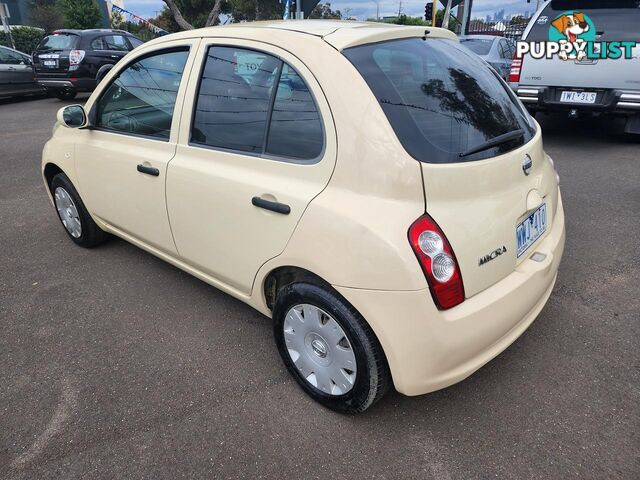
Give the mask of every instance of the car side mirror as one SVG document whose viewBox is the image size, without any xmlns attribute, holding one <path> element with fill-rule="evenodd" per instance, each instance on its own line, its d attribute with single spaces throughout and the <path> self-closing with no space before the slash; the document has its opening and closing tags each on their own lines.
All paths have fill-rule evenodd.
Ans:
<svg viewBox="0 0 640 480">
<path fill-rule="evenodd" d="M 57 119 L 60 123 L 66 127 L 71 128 L 79 128 L 87 125 L 87 116 L 84 109 L 81 105 L 69 105 L 71 106 L 66 106 L 58 110 L 57 115 Z"/>
</svg>

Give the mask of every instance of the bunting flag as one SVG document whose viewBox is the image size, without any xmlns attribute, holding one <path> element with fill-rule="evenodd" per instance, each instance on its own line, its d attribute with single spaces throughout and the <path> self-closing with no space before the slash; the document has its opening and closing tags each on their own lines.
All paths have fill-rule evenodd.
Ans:
<svg viewBox="0 0 640 480">
<path fill-rule="evenodd" d="M 169 32 L 153 24 L 144 18 L 140 17 L 129 11 L 114 4 L 110 7 L 117 12 L 122 14 L 127 15 L 134 20 L 139 22 L 146 26 L 151 31 L 158 35 L 164 35 L 169 33 Z"/>
</svg>

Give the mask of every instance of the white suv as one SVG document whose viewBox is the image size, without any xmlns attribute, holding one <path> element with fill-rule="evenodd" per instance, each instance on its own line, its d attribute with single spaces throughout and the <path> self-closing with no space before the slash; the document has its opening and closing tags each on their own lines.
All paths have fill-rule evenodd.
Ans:
<svg viewBox="0 0 640 480">
<path fill-rule="evenodd" d="M 545 42 L 549 40 L 549 32 L 563 15 L 574 13 L 580 25 L 575 26 L 577 32 L 590 33 L 598 45 L 602 42 L 635 42 L 631 59 L 591 59 L 587 57 L 563 60 L 559 57 L 534 59 L 529 54 L 515 59 L 509 80 L 511 86 L 530 111 L 566 111 L 570 116 L 612 114 L 628 117 L 626 129 L 628 133 L 640 134 L 640 44 L 640 2 L 636 0 L 595 1 L 591 0 L 553 0 L 546 3 L 532 19 L 521 40 L 528 42 Z"/>
</svg>

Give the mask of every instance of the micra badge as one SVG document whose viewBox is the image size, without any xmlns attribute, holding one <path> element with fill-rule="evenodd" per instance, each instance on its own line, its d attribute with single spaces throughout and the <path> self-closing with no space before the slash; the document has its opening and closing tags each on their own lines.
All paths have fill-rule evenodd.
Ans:
<svg viewBox="0 0 640 480">
<path fill-rule="evenodd" d="M 506 245 L 495 250 L 489 254 L 484 256 L 479 259 L 479 266 L 481 266 L 493 260 L 502 254 L 507 252 Z"/>
</svg>

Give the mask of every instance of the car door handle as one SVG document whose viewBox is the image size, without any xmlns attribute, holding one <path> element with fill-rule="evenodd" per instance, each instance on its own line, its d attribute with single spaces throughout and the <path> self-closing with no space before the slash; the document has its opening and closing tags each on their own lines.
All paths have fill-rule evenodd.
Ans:
<svg viewBox="0 0 640 480">
<path fill-rule="evenodd" d="M 140 165 L 137 165 L 137 171 L 146 174 L 157 177 L 160 174 L 159 169 L 151 167 L 146 166 L 142 164 L 138 164 Z"/>
<path fill-rule="evenodd" d="M 252 203 L 254 206 L 282 214 L 287 215 L 290 213 L 291 209 L 289 205 L 278 202 L 267 200 L 257 196 L 252 197 Z"/>
</svg>

